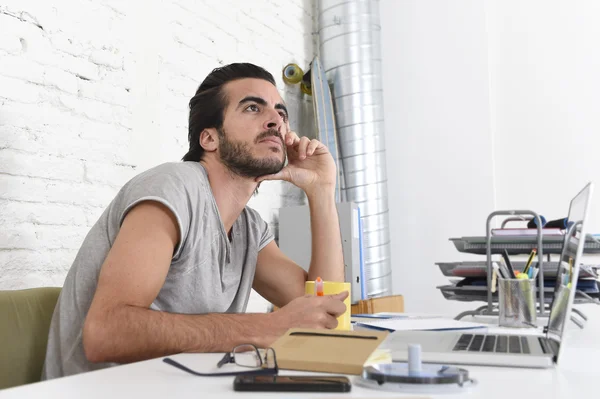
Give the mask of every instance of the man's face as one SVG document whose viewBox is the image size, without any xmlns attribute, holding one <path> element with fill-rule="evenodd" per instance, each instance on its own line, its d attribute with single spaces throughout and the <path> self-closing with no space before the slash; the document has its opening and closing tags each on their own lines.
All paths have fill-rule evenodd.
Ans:
<svg viewBox="0 0 600 399">
<path fill-rule="evenodd" d="M 228 104 L 225 109 L 223 127 L 218 130 L 219 136 L 219 156 L 224 165 L 234 173 L 241 176 L 253 178 L 278 172 L 284 167 L 286 158 L 286 149 L 284 143 L 284 137 L 287 132 L 287 110 L 275 86 L 269 82 L 261 79 L 240 79 L 226 84 L 224 88 Z"/>
</svg>

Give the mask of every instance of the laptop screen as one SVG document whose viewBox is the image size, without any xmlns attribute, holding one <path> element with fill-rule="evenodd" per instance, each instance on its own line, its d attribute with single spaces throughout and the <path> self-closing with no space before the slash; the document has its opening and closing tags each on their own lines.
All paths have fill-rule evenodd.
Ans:
<svg viewBox="0 0 600 399">
<path fill-rule="evenodd" d="M 568 225 L 559 261 L 559 270 L 557 275 L 547 329 L 547 338 L 552 339 L 560 343 L 565 327 L 569 320 L 574 299 L 576 287 L 585 239 L 586 230 L 585 225 L 589 215 L 590 200 L 593 188 L 592 183 L 588 183 L 571 201 L 568 218 Z"/>
</svg>

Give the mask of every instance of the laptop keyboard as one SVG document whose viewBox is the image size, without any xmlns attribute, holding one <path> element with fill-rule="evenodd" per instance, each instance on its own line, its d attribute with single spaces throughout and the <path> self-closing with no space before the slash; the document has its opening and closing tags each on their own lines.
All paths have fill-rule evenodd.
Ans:
<svg viewBox="0 0 600 399">
<path fill-rule="evenodd" d="M 530 348 L 526 336 L 520 336 L 490 335 L 462 334 L 452 350 L 455 351 L 486 352 L 521 354 L 530 354 Z"/>
</svg>

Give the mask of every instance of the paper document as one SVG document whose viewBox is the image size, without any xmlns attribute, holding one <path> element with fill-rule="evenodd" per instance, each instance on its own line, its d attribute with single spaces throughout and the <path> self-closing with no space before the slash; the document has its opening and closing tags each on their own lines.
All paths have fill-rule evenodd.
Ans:
<svg viewBox="0 0 600 399">
<path fill-rule="evenodd" d="M 389 349 L 376 349 L 370 356 L 365 363 L 364 366 L 365 367 L 377 364 L 387 364 L 392 363 L 392 358 L 391 353 Z"/>
<path fill-rule="evenodd" d="M 408 313 L 377 313 L 373 314 L 355 314 L 351 315 L 351 320 L 352 324 L 364 322 L 368 322 L 380 320 L 393 320 L 416 319 L 425 319 L 438 318 L 442 318 L 445 316 L 432 314 Z"/>
<path fill-rule="evenodd" d="M 472 329 L 486 329 L 488 325 L 479 323 L 470 322 L 441 318 L 406 318 L 402 319 L 397 318 L 393 319 L 375 320 L 357 322 L 354 326 L 354 330 L 365 329 L 372 329 L 392 331 L 413 331 L 417 330 L 424 331 L 465 330 Z"/>
</svg>

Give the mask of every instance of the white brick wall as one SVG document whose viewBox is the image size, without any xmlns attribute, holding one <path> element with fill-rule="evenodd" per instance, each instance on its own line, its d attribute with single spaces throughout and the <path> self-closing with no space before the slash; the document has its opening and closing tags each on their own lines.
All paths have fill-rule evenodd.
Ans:
<svg viewBox="0 0 600 399">
<path fill-rule="evenodd" d="M 233 62 L 251 62 L 263 66 L 274 75 L 292 116 L 292 128 L 302 134 L 314 136 L 314 123 L 310 100 L 301 94 L 298 87 L 285 86 L 281 79 L 281 68 L 290 61 L 307 67 L 313 55 L 314 0 L 127 0 L 4 0 L 0 6 L 0 289 L 14 289 L 46 285 L 61 285 L 84 236 L 122 184 L 135 174 L 163 162 L 179 160 L 187 150 L 187 113 L 189 100 L 206 74 L 217 66 Z M 296 188 L 276 182 L 266 182 L 251 203 L 277 232 L 277 209 L 283 204 L 303 203 L 304 198 Z M 250 311 L 263 310 L 266 304 L 254 295 L 249 306 Z"/>
</svg>

